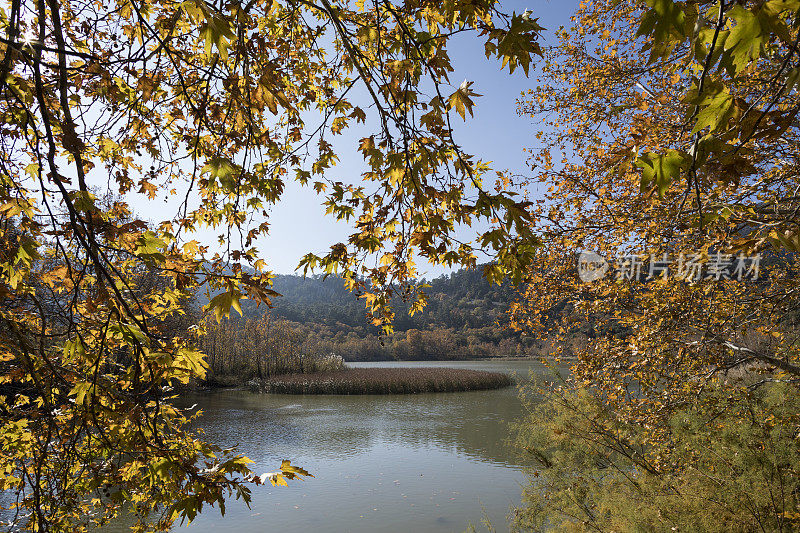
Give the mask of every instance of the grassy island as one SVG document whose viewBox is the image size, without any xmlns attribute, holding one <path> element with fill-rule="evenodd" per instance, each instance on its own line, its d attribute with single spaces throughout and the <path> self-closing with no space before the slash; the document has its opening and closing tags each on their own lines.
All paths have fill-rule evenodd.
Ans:
<svg viewBox="0 0 800 533">
<path fill-rule="evenodd" d="M 503 373 L 440 367 L 435 368 L 367 368 L 347 369 L 329 372 L 285 374 L 251 382 L 253 388 L 265 393 L 292 394 L 411 394 L 431 392 L 450 392 L 493 389 L 504 387 L 512 383 L 511 377 Z"/>
</svg>

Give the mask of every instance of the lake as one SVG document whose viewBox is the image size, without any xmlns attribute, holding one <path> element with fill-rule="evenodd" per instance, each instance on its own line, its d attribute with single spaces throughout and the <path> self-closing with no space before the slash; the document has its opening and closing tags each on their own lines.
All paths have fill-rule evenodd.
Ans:
<svg viewBox="0 0 800 533">
<path fill-rule="evenodd" d="M 254 486 L 251 510 L 239 502 L 229 502 L 224 519 L 216 509 L 207 508 L 185 529 L 187 533 L 280 531 L 284 533 L 328 531 L 333 532 L 408 532 L 421 533 L 462 532 L 472 523 L 479 532 L 482 519 L 487 516 L 498 531 L 507 530 L 506 515 L 518 503 L 525 477 L 521 469 L 523 459 L 507 443 L 508 423 L 524 415 L 515 386 L 499 390 L 412 395 L 324 396 L 270 395 L 231 390 L 192 394 L 181 399 L 181 403 L 196 404 L 204 413 L 199 423 L 209 440 L 224 446 L 238 445 L 241 452 L 256 462 L 252 469 L 257 473 L 275 471 L 283 458 L 309 470 L 315 477 L 289 483 L 289 487 Z M 446 366 L 514 373 L 525 380 L 530 370 L 541 375 L 550 371 L 535 361 L 470 361 L 466 362 L 408 362 L 350 363 L 354 366 L 406 366 L 423 367 Z"/>
</svg>

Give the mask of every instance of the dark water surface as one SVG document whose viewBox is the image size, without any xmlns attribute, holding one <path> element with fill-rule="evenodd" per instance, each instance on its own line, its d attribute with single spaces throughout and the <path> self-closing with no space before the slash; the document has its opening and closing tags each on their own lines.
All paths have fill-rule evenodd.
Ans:
<svg viewBox="0 0 800 533">
<path fill-rule="evenodd" d="M 213 509 L 207 509 L 186 529 L 194 533 L 223 531 L 238 532 L 404 532 L 423 533 L 464 531 L 470 522 L 478 527 L 485 513 L 499 532 L 507 529 L 505 518 L 511 507 L 519 503 L 522 483 L 521 458 L 507 445 L 508 423 L 522 416 L 523 409 L 514 386 L 502 390 L 412 395 L 312 396 L 254 394 L 236 390 L 191 395 L 181 400 L 204 410 L 200 423 L 210 441 L 225 445 L 238 445 L 242 453 L 255 461 L 254 472 L 274 471 L 284 458 L 309 470 L 315 477 L 289 483 L 289 487 L 254 487 L 251 510 L 239 502 L 230 502 L 224 519 Z M 352 366 L 449 366 L 516 373 L 520 379 L 526 379 L 530 370 L 537 374 L 550 372 L 533 361 L 468 362 L 404 363 L 361 363 Z"/>
</svg>

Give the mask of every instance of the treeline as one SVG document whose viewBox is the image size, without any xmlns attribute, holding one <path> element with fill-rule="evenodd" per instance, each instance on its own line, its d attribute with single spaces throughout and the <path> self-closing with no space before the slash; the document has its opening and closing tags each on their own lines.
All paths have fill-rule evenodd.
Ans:
<svg viewBox="0 0 800 533">
<path fill-rule="evenodd" d="M 409 317 L 408 304 L 398 297 L 393 302 L 396 313 L 393 335 L 384 335 L 379 328 L 372 325 L 366 314 L 363 301 L 345 289 L 339 277 L 279 275 L 274 279 L 274 289 L 283 295 L 273 300 L 274 308 L 258 307 L 250 300 L 240 300 L 244 316 L 230 319 L 225 326 L 211 328 L 209 335 L 225 335 L 211 345 L 203 344 L 215 374 L 269 374 L 273 365 L 283 368 L 303 354 L 315 357 L 333 353 L 349 361 L 390 360 L 439 360 L 539 354 L 548 351 L 547 343 L 533 340 L 505 327 L 508 309 L 516 296 L 515 288 L 509 284 L 493 285 L 485 281 L 481 267 L 475 270 L 462 270 L 430 280 L 421 280 L 429 301 L 424 311 Z M 208 303 L 208 299 L 198 295 L 197 307 Z M 261 338 L 262 333 L 275 339 Z"/>
<path fill-rule="evenodd" d="M 395 331 L 404 332 L 410 329 L 426 330 L 439 329 L 479 329 L 488 327 L 502 329 L 506 313 L 516 294 L 514 287 L 510 284 L 492 285 L 482 277 L 482 267 L 472 270 L 462 270 L 430 280 L 421 279 L 421 283 L 430 286 L 423 288 L 429 300 L 424 312 L 408 316 L 409 304 L 398 297 L 392 302 L 397 315 L 393 324 Z M 342 280 L 337 277 L 278 275 L 274 280 L 274 289 L 283 296 L 273 300 L 275 307 L 271 312 L 281 318 L 304 324 L 313 323 L 327 326 L 333 334 L 354 332 L 362 337 L 370 334 L 379 335 L 379 329 L 371 325 L 366 315 L 363 301 L 345 289 Z M 245 315 L 252 317 L 261 315 L 265 310 L 264 306 L 258 307 L 252 302 L 244 299 L 241 303 Z"/>
<path fill-rule="evenodd" d="M 230 384 L 253 378 L 264 378 L 285 373 L 304 373 L 335 369 L 346 361 L 404 360 L 455 360 L 488 357 L 537 354 L 547 350 L 546 344 L 525 338 L 514 338 L 513 334 L 496 328 L 411 330 L 381 337 L 371 334 L 362 337 L 353 332 L 336 334 L 324 325 L 311 323 L 303 324 L 286 320 L 269 313 L 253 318 L 230 318 L 218 323 L 212 319 L 205 322 L 198 338 L 199 347 L 207 356 L 208 369 L 207 382 L 211 384 Z"/>
<path fill-rule="evenodd" d="M 352 333 L 329 336 L 324 333 L 324 329 L 317 331 L 322 349 L 341 355 L 348 361 L 393 360 L 455 360 L 488 357 L 525 355 L 535 353 L 533 341 L 525 342 L 513 333 L 492 327 L 481 328 L 458 330 L 451 328 L 440 328 L 425 330 L 410 329 L 385 336 L 368 335 L 360 337 Z"/>
<path fill-rule="evenodd" d="M 317 339 L 307 336 L 304 328 L 297 324 L 277 318 L 270 314 L 264 314 L 256 318 L 226 319 L 218 323 L 212 319 L 206 320 L 198 330 L 197 340 L 199 348 L 206 354 L 208 367 L 205 382 L 210 385 L 233 385 L 252 378 L 265 378 L 277 375 L 293 373 L 308 373 L 339 370 L 343 368 L 343 359 L 324 349 Z"/>
</svg>

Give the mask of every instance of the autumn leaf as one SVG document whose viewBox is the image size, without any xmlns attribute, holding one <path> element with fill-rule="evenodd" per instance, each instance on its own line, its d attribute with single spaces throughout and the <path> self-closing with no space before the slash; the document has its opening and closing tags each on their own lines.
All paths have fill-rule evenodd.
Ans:
<svg viewBox="0 0 800 533">
<path fill-rule="evenodd" d="M 449 97 L 447 104 L 447 110 L 455 108 L 459 115 L 466 121 L 466 112 L 469 112 L 472 117 L 473 113 L 472 109 L 474 105 L 472 98 L 482 96 L 482 95 L 473 92 L 469 87 L 474 83 L 464 80 L 457 90 Z"/>
</svg>

